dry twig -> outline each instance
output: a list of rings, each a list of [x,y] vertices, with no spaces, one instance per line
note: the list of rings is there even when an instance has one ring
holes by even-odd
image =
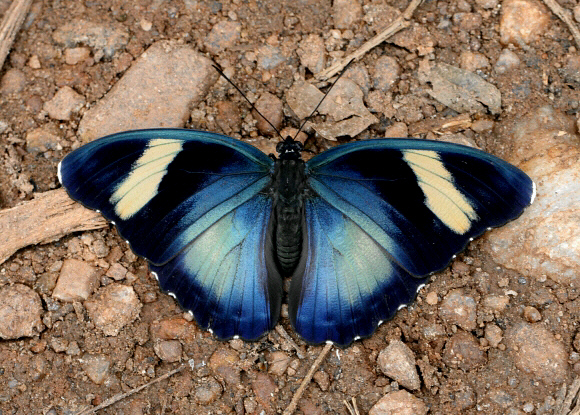
[[[573,36],[578,47],[580,48],[580,31],[576,25],[573,20],[570,12],[561,6],[554,0],[543,0],[544,2],[552,11],[555,14],[567,25]]]
[[[302,360],[305,356],[303,351],[296,343],[292,338],[280,324],[278,324],[275,328],[275,329],[278,333],[280,335],[289,343],[295,349],[297,357]]]
[[[112,405],[117,402],[146,388],[152,385],[170,377],[184,369],[187,365],[182,365],[177,368],[168,372],[149,382],[143,385],[133,389],[125,393],[118,394],[99,405],[93,408],[88,409],[77,413],[76,415],[87,415],[95,413],[100,410]]]
[[[52,242],[73,232],[103,228],[107,226],[107,222],[99,213],[85,208],[70,198],[63,188],[51,191],[37,194],[35,199],[25,202],[18,206],[0,211],[0,265],[18,250],[29,245]]]
[[[360,413],[358,409],[355,397],[351,397],[353,398],[351,400],[352,404],[344,400],[343,401],[343,402],[345,405],[350,414],[351,415],[360,415]]]
[[[309,371],[303,380],[300,386],[295,393],[289,406],[284,410],[283,415],[292,415],[296,409],[299,401],[306,388],[310,382],[315,372],[319,366],[331,349],[333,345],[332,343],[327,343],[322,351],[315,361],[312,365]]]
[[[580,402],[578,402],[579,398],[580,388],[580,378],[576,378],[573,382],[569,389],[566,395],[566,384],[564,384],[558,400],[556,404],[556,409],[554,412],[555,415],[580,415]]]
[[[364,44],[354,52],[346,56],[324,70],[315,75],[315,79],[318,81],[325,81],[331,78],[342,70],[347,64],[353,60],[357,60],[363,56],[369,51],[390,37],[411,24],[409,21],[415,9],[421,4],[422,0],[412,0],[411,2],[405,11],[383,31],[375,36]]]
[[[18,32],[29,10],[32,0],[14,0],[5,15],[0,25],[0,70],[9,52],[16,35]]]

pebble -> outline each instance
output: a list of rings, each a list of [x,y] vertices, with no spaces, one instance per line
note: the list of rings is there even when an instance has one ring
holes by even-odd
[[[38,56],[36,55],[32,55],[27,63],[30,68],[35,69],[39,69],[41,68],[41,64]]]
[[[434,291],[430,291],[426,296],[425,298],[427,303],[430,305],[435,305],[438,303],[439,299],[437,293]]]
[[[580,84],[580,55],[575,54],[571,54],[566,58],[566,62],[562,70],[564,77],[565,81],[571,83]]]
[[[257,63],[259,68],[265,70],[271,70],[275,69],[286,61],[286,57],[282,53],[279,48],[271,45],[266,44],[258,48],[257,53]]]
[[[236,44],[240,38],[241,30],[242,25],[238,22],[224,20],[214,25],[204,41],[204,45],[208,51],[213,54],[216,54],[230,48]]]
[[[468,371],[484,365],[487,361],[486,354],[480,347],[478,340],[470,333],[462,331],[459,331],[447,341],[443,354],[443,360],[446,365]]]
[[[352,29],[362,17],[363,11],[361,3],[357,0],[334,0],[331,13],[335,28],[340,29]]]
[[[488,295],[483,298],[483,302],[484,307],[498,313],[502,313],[506,308],[509,304],[510,300],[508,296],[498,295]]]
[[[238,104],[231,101],[220,101],[215,104],[217,111],[215,120],[217,124],[223,132],[224,134],[229,135],[240,132],[242,124],[242,120],[238,105]]]
[[[368,412],[369,415],[426,415],[429,409],[426,404],[420,399],[414,396],[405,390],[399,390],[397,391],[391,392],[382,397]]]
[[[162,340],[154,343],[154,350],[157,356],[162,360],[168,362],[177,362],[181,360],[182,354],[182,347],[181,343],[177,340]]]
[[[115,279],[113,280],[119,281],[125,278],[125,276],[127,273],[127,269],[120,264],[119,263],[115,263],[110,266],[105,275],[110,278]]]
[[[530,306],[526,306],[523,313],[524,317],[528,322],[533,323],[540,321],[542,317],[541,313],[534,307]]]
[[[17,339],[23,337],[31,337],[36,335],[44,329],[41,319],[43,312],[42,302],[39,296],[35,291],[24,285],[20,284],[16,284],[11,286],[7,285],[0,288],[0,338],[5,339]]]
[[[182,317],[172,317],[167,319],[154,321],[151,324],[149,330],[153,339],[174,340],[181,340],[187,343],[193,342],[198,332],[196,324],[189,321]]]
[[[96,106],[86,112],[79,125],[78,133],[83,141],[90,141],[98,137],[121,131],[136,129],[162,127],[183,127],[190,114],[190,108],[198,103],[206,94],[219,76],[213,67],[211,61],[187,45],[176,45],[167,41],[158,41],[148,48],[131,66],[124,75]]]
[[[117,283],[113,283],[100,289],[96,294],[94,299],[85,301],[85,306],[90,318],[94,323],[96,327],[103,331],[106,336],[117,336],[119,332],[124,326],[133,322],[138,318],[142,305],[132,287],[123,285]]]
[[[267,92],[262,94],[255,104],[256,109],[264,116],[262,117],[253,111],[253,116],[258,121],[256,125],[261,134],[268,135],[276,135],[276,133],[271,126],[266,120],[270,121],[278,131],[279,131],[284,119],[283,106],[283,102],[276,96]]]
[[[240,384],[241,380],[241,370],[238,366],[239,357],[237,352],[229,348],[222,347],[215,351],[210,358],[208,365],[211,370],[217,375],[224,379],[229,385],[234,386]]]
[[[99,258],[103,258],[107,256],[109,254],[110,250],[104,240],[100,239],[95,239],[97,240],[92,241],[90,245],[91,245],[93,253]]]
[[[15,68],[11,68],[6,71],[2,78],[0,82],[0,93],[5,94],[9,94],[18,93],[22,91],[26,85],[26,77],[24,73],[20,70]]]
[[[461,12],[459,13],[455,13],[452,20],[454,25],[458,26],[460,30],[468,32],[482,28],[482,18],[481,14],[477,13],[467,13]]]
[[[109,373],[109,369],[111,365],[110,360],[104,355],[99,355],[85,354],[81,360],[81,364],[86,374],[92,382],[99,385],[103,383],[107,377]]]
[[[523,44],[528,44],[543,34],[550,27],[550,15],[547,9],[541,3],[530,0],[505,0],[502,4],[502,11],[500,21],[500,42],[506,45],[510,43],[520,46]]]
[[[75,259],[65,259],[62,266],[57,282],[52,294],[53,297],[61,301],[70,302],[86,300],[92,293],[97,286],[98,282],[96,272],[96,268],[89,264],[83,261]]]
[[[464,294],[463,290],[459,289],[454,289],[447,294],[443,300],[439,308],[439,317],[448,324],[455,324],[467,331],[475,330],[477,321],[476,320],[477,315],[476,311],[476,303],[473,297]]]
[[[60,135],[61,133],[59,128],[53,124],[46,124],[42,126],[28,131],[25,138],[26,142],[26,148],[28,152],[33,154],[47,151],[48,150],[55,150],[59,148]]]
[[[372,75],[372,81],[374,89],[386,92],[391,89],[391,88],[399,78],[401,71],[400,65],[398,63],[397,59],[390,56],[382,56],[376,61]]]
[[[426,322],[423,326],[422,333],[425,338],[430,341],[446,335],[445,327],[441,324],[436,323],[432,322]]]
[[[502,74],[512,70],[520,65],[520,60],[517,54],[509,49],[505,48],[507,49],[503,49],[499,56],[497,61],[494,66],[495,71],[500,74]]]
[[[221,384],[214,378],[210,376],[207,380],[206,378],[201,385],[195,388],[194,399],[199,403],[203,405],[208,405],[220,398],[222,394],[223,390]]]
[[[460,56],[460,67],[468,71],[474,72],[478,69],[486,68],[490,66],[489,61],[485,55],[480,53],[467,51],[463,51]]]
[[[406,49],[412,52],[416,52],[420,56],[424,56],[434,52],[434,48],[437,44],[436,39],[431,34],[425,26],[421,25],[412,25],[412,26],[399,32],[387,40],[388,41]]]
[[[573,9],[574,19],[575,17],[576,22],[580,23],[580,4],[578,5],[576,5]]]
[[[72,21],[56,29],[52,35],[53,39],[57,44],[62,45],[68,48],[73,48],[80,44],[87,45],[97,51],[94,53],[96,62],[103,56],[108,58],[112,58],[116,52],[124,48],[129,43],[129,33],[122,24],[106,23],[96,23],[81,19],[73,19]]]
[[[371,87],[370,78],[369,74],[365,65],[353,63],[348,69],[343,76],[347,79],[349,79],[354,82],[362,89],[364,96],[367,96]]]
[[[322,371],[317,371],[313,376],[313,380],[317,383],[320,389],[324,392],[328,390],[330,385],[330,380],[329,376],[326,372]]]
[[[399,340],[393,340],[387,347],[380,352],[377,361],[378,366],[385,375],[394,380],[404,387],[411,390],[418,390],[421,384],[416,367],[415,356],[409,347]]]
[[[321,36],[315,34],[311,34],[301,41],[297,50],[297,53],[300,59],[301,64],[309,69],[314,75],[324,69],[326,60],[325,57],[326,50],[324,42]]]
[[[256,397],[256,400],[263,406],[267,408],[271,406],[273,400],[276,395],[277,390],[277,386],[273,379],[269,375],[265,373],[259,372],[256,377],[252,382],[252,388]]]
[[[408,129],[407,125],[403,122],[395,122],[390,126],[385,129],[384,137],[387,138],[407,138],[408,136]]]
[[[51,100],[45,102],[43,108],[48,114],[50,118],[63,121],[70,120],[73,113],[77,112],[84,106],[86,102],[83,96],[79,94],[70,87],[65,85],[64,87],[60,88]]]
[[[278,377],[283,375],[286,371],[291,360],[291,359],[285,352],[281,351],[275,351],[270,354],[268,358],[268,372]]]
[[[90,49],[86,47],[77,47],[73,48],[69,48],[65,49],[64,56],[66,64],[71,65],[75,65],[84,61],[89,58],[90,54]]]
[[[502,329],[495,324],[491,323],[486,324],[485,331],[485,338],[489,343],[490,347],[497,348],[500,343],[503,339],[503,333]]]
[[[481,133],[494,130],[493,129],[495,124],[493,120],[484,119],[480,119],[473,122],[470,128],[475,132],[477,133]]]
[[[562,343],[556,340],[553,334],[540,324],[533,324],[521,323],[509,328],[506,332],[506,342],[512,358],[519,369],[525,372],[532,374],[536,379],[541,380],[546,384],[560,384],[566,381],[568,365],[568,356]]]
[[[475,0],[475,3],[481,7],[488,10],[493,9],[497,7],[499,3],[499,0]]]

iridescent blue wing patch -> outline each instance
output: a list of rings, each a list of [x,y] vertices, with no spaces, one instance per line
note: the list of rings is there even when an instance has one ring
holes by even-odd
[[[410,302],[426,276],[447,266],[453,256],[464,248],[468,242],[492,227],[500,226],[517,217],[534,198],[535,190],[532,180],[517,168],[489,154],[463,146],[426,140],[396,140],[389,139],[357,142],[333,148],[307,162],[307,184],[314,194],[306,203],[306,242],[303,261],[292,282],[289,296],[289,313],[297,332],[310,342],[330,340],[342,345],[348,344],[356,337],[369,335],[379,322],[392,317],[394,310]],[[360,246],[367,246],[372,255],[349,271],[344,265],[361,257]],[[345,239],[337,246],[340,234]],[[391,292],[392,285],[400,287]],[[315,310],[320,319],[312,314]]]
[[[277,274],[267,272],[263,241],[267,231],[271,207],[260,193],[269,183],[274,161],[250,145],[218,134],[191,130],[158,129],[126,132],[99,139],[76,150],[65,157],[59,166],[59,179],[72,198],[93,209],[101,211],[104,216],[115,223],[119,232],[130,244],[135,253],[146,258],[157,273],[162,289],[173,292],[181,304],[192,311],[204,327],[212,327],[216,335],[224,338],[238,335],[243,338],[255,339],[273,326],[278,316],[281,293],[281,283]],[[253,255],[240,257],[236,270],[223,274],[223,265],[239,254],[252,249]],[[223,313],[253,311],[238,321],[233,317],[233,326],[224,324]],[[192,253],[206,252],[211,247],[213,256],[202,264],[192,258]],[[235,277],[235,284],[230,288],[223,285]],[[191,290],[205,293],[203,300]],[[223,252],[223,246],[231,246],[231,252]],[[256,215],[258,207],[267,210]],[[252,293],[239,291],[252,288]]]

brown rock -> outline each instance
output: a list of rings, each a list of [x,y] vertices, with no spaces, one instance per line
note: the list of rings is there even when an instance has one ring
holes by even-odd
[[[457,367],[463,370],[471,370],[483,365],[486,363],[486,354],[480,347],[479,343],[475,337],[469,333],[461,331],[459,331],[450,338],[446,343],[443,355],[443,360],[448,366]]]
[[[79,111],[85,103],[84,97],[76,92],[68,86],[64,86],[56,93],[52,99],[44,103],[44,110],[48,112],[49,116],[53,119],[60,120],[70,120],[73,113]]]
[[[181,343],[177,340],[162,340],[154,343],[154,350],[157,356],[162,360],[168,362],[177,362],[181,360],[182,352],[182,347]]]
[[[198,332],[196,324],[181,317],[174,317],[158,321],[154,321],[150,327],[150,332],[153,339],[172,340],[182,340],[185,342],[192,342]]]
[[[330,385],[330,380],[329,376],[326,372],[322,371],[318,371],[313,375],[313,379],[318,385],[322,391],[327,391]]]
[[[540,321],[542,318],[541,313],[534,307],[530,306],[526,306],[523,313],[524,317],[528,322],[533,323]]]
[[[391,392],[386,395],[377,402],[369,411],[369,415],[424,415],[428,413],[428,408],[423,401],[404,390],[398,390],[400,391]]]
[[[553,334],[540,324],[531,325],[526,323],[521,323],[510,328],[506,333],[506,343],[509,348],[513,359],[516,365],[519,369],[532,374],[533,376],[547,384],[560,384],[566,380],[568,365],[568,356],[563,345],[554,338]]]
[[[88,59],[90,55],[90,49],[85,47],[77,47],[75,48],[70,48],[66,49],[64,54],[65,62],[69,65],[75,65]]]
[[[413,390],[419,390],[421,383],[417,371],[415,361],[415,357],[412,351],[404,343],[399,340],[393,340],[386,348],[381,351],[377,359],[377,363],[383,373],[390,378],[396,381],[404,387]]]
[[[17,339],[23,337],[32,337],[42,331],[44,327],[42,323],[41,318],[43,311],[41,300],[39,296],[35,291],[24,285],[20,284],[16,284],[12,286],[7,285],[0,288],[0,338],[5,339]]]
[[[5,94],[9,94],[21,92],[24,88],[26,84],[26,77],[24,73],[20,70],[15,68],[11,68],[6,71],[0,82],[0,93]]]
[[[195,389],[194,396],[195,400],[199,403],[203,405],[207,405],[213,402],[218,399],[221,395],[223,391],[222,387],[218,381],[211,376],[210,378],[204,381],[201,386],[199,386]]]
[[[270,407],[273,399],[276,396],[277,386],[273,379],[268,375],[264,373],[258,373],[255,380],[252,383],[252,388],[257,400],[262,406],[266,407]]]
[[[500,313],[504,311],[509,304],[510,300],[508,296],[498,295],[488,295],[484,297],[483,302],[483,306],[495,312]]]
[[[98,282],[95,267],[83,261],[75,259],[65,259],[61,268],[59,277],[52,295],[55,298],[66,302],[70,302],[86,300],[92,293],[97,286]]]
[[[277,134],[270,124],[271,123],[279,131],[284,118],[283,109],[283,103],[279,98],[272,94],[268,93],[263,93],[255,104],[256,109],[261,113],[263,117],[254,112],[253,113],[254,118],[257,120],[257,127],[260,132],[265,135],[275,135]],[[270,122],[269,124],[266,120]]]
[[[315,34],[310,34],[303,40],[300,43],[297,53],[300,58],[301,64],[307,67],[311,72],[315,74],[323,70],[325,65],[325,56],[326,50],[324,40],[319,36]]]
[[[41,127],[28,131],[26,135],[26,148],[29,153],[33,153],[44,152],[48,150],[55,150],[59,148],[60,135],[61,133],[58,127],[52,124],[46,124]]]
[[[533,0],[507,0],[502,3],[502,12],[500,20],[500,37],[503,44],[513,43],[517,45],[528,44],[542,34],[548,29],[550,22],[550,15],[546,8],[540,3]]]
[[[124,326],[134,321],[139,315],[142,305],[132,287],[114,283],[103,288],[98,291],[95,299],[86,301],[85,306],[91,319],[97,328],[101,329],[106,336],[116,336]]]
[[[441,304],[439,311],[439,315],[447,324],[455,324],[468,331],[474,330],[476,327],[476,304],[473,297],[465,295],[461,289],[455,289],[447,294]]]
[[[110,360],[106,356],[102,355],[97,355],[85,354],[81,360],[81,364],[86,374],[93,383],[98,384],[102,384],[106,379],[109,373],[109,368],[111,364]]]
[[[237,364],[239,360],[238,354],[233,350],[224,347],[216,350],[209,359],[209,368],[217,375],[223,378],[226,382],[232,386],[239,385],[241,381],[240,373],[241,371]]]
[[[334,27],[338,29],[352,29],[359,19],[360,20],[363,14],[362,4],[357,0],[333,0],[332,16],[334,23]]]
[[[388,56],[381,56],[376,62],[374,66],[374,70],[372,75],[373,87],[377,90],[385,92],[389,90],[399,78],[401,70],[400,66],[395,58]]]
[[[216,103],[217,114],[216,117],[216,122],[225,135],[230,135],[235,132],[239,132],[241,129],[242,121],[240,112],[237,104],[233,102],[229,101],[220,101]]]
[[[269,355],[268,360],[268,372],[276,376],[282,376],[285,372],[291,360],[291,359],[285,352],[281,351],[275,351]]]
[[[115,281],[119,281],[125,278],[125,276],[127,273],[127,269],[120,264],[118,263],[113,263],[109,268],[106,273],[106,276],[115,280]]]
[[[503,339],[503,332],[501,328],[494,324],[487,324],[485,328],[485,339],[489,342],[490,346],[496,348]]]
[[[241,24],[237,22],[225,20],[214,25],[204,41],[204,45],[209,52],[213,54],[217,54],[235,45],[235,43],[239,40],[241,31]]]

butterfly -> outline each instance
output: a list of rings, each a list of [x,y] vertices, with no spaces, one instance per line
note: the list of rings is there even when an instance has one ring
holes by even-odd
[[[58,178],[72,198],[111,220],[136,254],[146,258],[162,289],[174,296],[184,309],[192,313],[200,327],[211,330],[219,339],[257,340],[277,324],[284,294],[283,278],[292,277],[287,296],[289,318],[296,333],[309,343],[333,342],[341,347],[372,334],[381,323],[393,317],[399,309],[412,302],[431,274],[442,269],[474,238],[519,216],[535,197],[535,184],[525,173],[503,160],[479,150],[455,144],[419,139],[380,139],[352,142],[331,148],[305,162],[301,159],[302,144],[289,137],[277,144],[278,157],[269,156],[249,144],[217,133],[182,129],[152,129],[123,132],[99,139],[70,152],[59,164]]]

